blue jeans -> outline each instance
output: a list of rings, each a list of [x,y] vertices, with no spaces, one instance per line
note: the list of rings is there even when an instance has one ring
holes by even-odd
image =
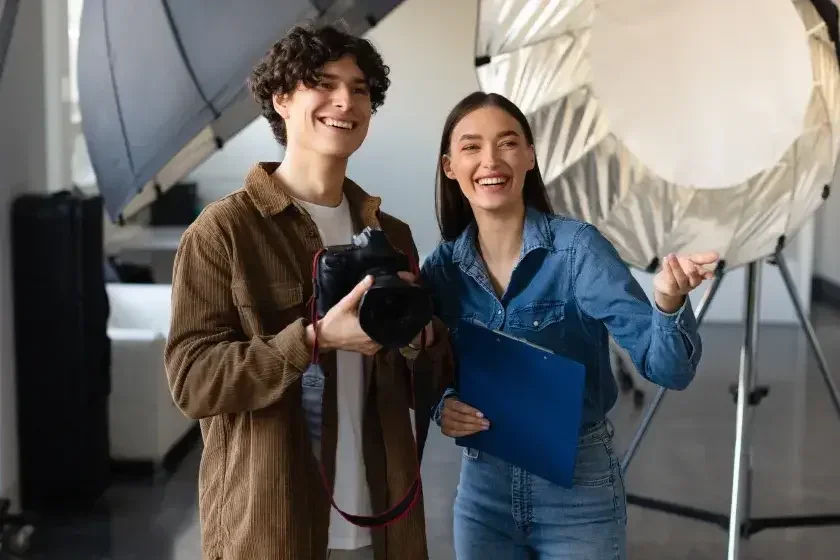
[[[454,512],[454,537],[457,560],[626,560],[626,496],[619,461],[612,448],[612,427],[605,421],[583,431],[580,441],[573,488],[567,489],[549,482],[490,455],[471,448],[464,448],[461,471]]]

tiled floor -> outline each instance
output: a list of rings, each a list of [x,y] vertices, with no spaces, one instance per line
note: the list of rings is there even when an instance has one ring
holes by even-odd
[[[754,477],[752,514],[761,516],[840,512],[840,420],[834,411],[803,336],[793,327],[762,327],[759,346],[759,382],[770,385],[770,393],[754,415]],[[697,380],[688,391],[668,394],[627,474],[629,492],[729,514],[735,408],[727,387],[737,379],[742,327],[711,325],[703,328],[705,354]],[[195,506],[195,476],[199,454],[196,449],[172,478],[154,483],[124,483],[111,489],[99,514],[38,528],[30,557],[34,560],[194,560],[200,559]],[[631,560],[717,560],[726,557],[726,532],[716,526],[635,507],[629,509],[629,556]],[[451,542],[452,505],[460,461],[459,450],[433,427],[429,440],[424,469],[431,560],[454,559]],[[789,530],[766,530],[743,544],[741,558],[753,560],[831,560],[840,557],[840,526]],[[813,318],[835,378],[840,382],[840,313],[818,308]],[[624,399],[613,413],[620,450],[629,442],[641,415]],[[648,403],[656,389],[647,384]]]

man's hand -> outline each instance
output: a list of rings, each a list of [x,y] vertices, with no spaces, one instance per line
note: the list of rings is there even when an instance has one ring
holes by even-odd
[[[441,430],[444,435],[454,438],[468,436],[489,429],[489,421],[486,420],[481,412],[461,402],[454,397],[450,397],[445,400],[441,418]]]
[[[681,307],[687,294],[697,287],[706,279],[710,279],[714,276],[714,272],[707,269],[708,265],[716,264],[719,258],[718,252],[706,252],[704,253],[697,253],[687,256],[668,255],[663,261],[661,269],[654,278],[654,295],[656,304],[660,310],[666,313],[673,313]]]
[[[361,328],[358,316],[358,307],[361,299],[365,292],[373,283],[373,277],[369,275],[354,287],[349,293],[327,312],[325,316],[318,322],[318,345],[323,350],[342,350],[358,352],[365,355],[371,356],[380,350],[381,346],[370,338]],[[314,328],[311,324],[308,329],[307,336],[310,343],[314,342]]]
[[[431,321],[425,326],[426,338],[426,347],[431,347],[434,343],[435,339],[433,326]],[[411,284],[416,284],[417,277],[409,272],[399,271],[398,274],[403,280]],[[421,338],[423,332],[421,331],[409,344],[412,348],[419,349],[422,343]]]

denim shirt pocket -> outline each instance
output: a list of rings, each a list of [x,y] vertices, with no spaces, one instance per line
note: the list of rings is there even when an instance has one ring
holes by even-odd
[[[514,328],[529,331],[541,331],[563,320],[565,313],[565,303],[561,301],[540,301],[528,304],[511,312],[509,319],[509,325]]]

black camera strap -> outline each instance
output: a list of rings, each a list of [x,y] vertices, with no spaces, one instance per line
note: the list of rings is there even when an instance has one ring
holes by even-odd
[[[356,515],[345,512],[336,504],[333,494],[333,488],[329,481],[322,461],[318,460],[319,469],[323,485],[333,507],[343,517],[349,522],[357,526],[371,528],[381,528],[400,520],[416,505],[422,495],[421,467],[423,454],[430,424],[430,418],[433,406],[431,381],[432,377],[431,364],[426,351],[426,331],[424,327],[421,336],[421,344],[419,352],[412,365],[410,373],[411,397],[411,406],[415,412],[415,445],[416,471],[414,479],[410,487],[397,503],[385,511],[371,516]],[[315,332],[311,362],[314,366],[319,364],[319,354],[316,303],[317,292],[314,292],[309,302],[311,319]],[[315,281],[315,268],[323,249],[316,253],[313,263],[313,285]],[[320,386],[318,400],[322,405],[324,384],[322,379],[315,387]],[[318,427],[320,434],[324,433],[324,416],[321,412]],[[311,433],[312,428],[307,421],[307,426]]]

